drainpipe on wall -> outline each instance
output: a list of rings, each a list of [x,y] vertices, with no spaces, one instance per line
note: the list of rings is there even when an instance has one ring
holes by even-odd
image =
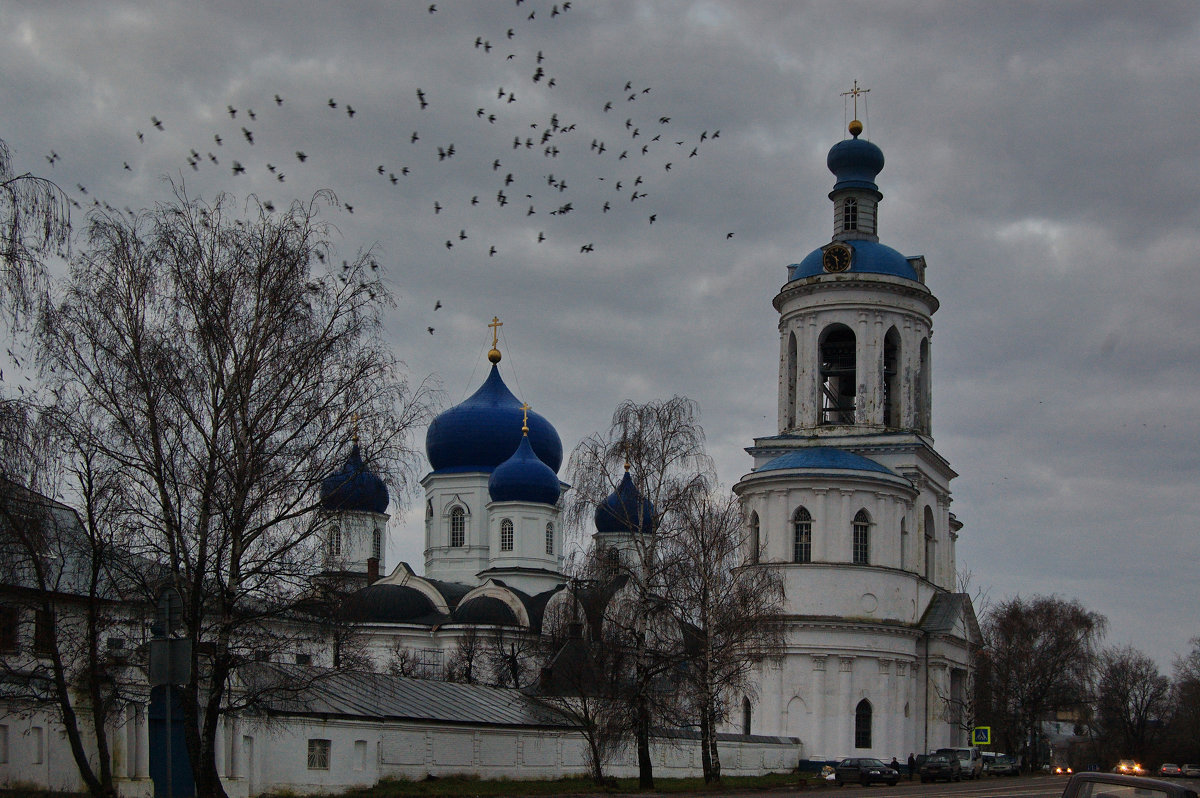
[[[923,693],[923,706],[922,710],[923,722],[923,749],[925,753],[929,752],[928,734],[929,730],[928,705],[929,703],[930,683],[929,660],[929,632],[923,632],[924,653],[923,656],[923,672],[925,675],[925,683]]]

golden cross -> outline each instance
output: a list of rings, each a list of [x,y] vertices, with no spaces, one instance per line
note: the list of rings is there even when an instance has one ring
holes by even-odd
[[[493,330],[493,349],[496,348],[498,341],[498,328],[504,325],[499,321],[498,317],[494,317],[492,322],[487,326]]]
[[[864,89],[860,88],[856,79],[853,81],[853,88],[849,91],[841,93],[841,96],[852,96],[854,103],[854,118],[858,119],[857,110],[857,100],[860,94],[868,93],[871,89]]]
[[[529,430],[528,425],[528,412],[532,407],[526,402],[520,406],[524,413],[523,426],[522,431],[527,434]]]

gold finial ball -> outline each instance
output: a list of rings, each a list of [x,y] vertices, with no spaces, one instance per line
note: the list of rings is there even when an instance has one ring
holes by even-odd
[[[502,357],[501,352],[496,348],[492,348],[488,353],[488,359],[492,364],[496,364],[500,362]]]
[[[859,136],[863,130],[862,122],[856,119],[850,122],[848,128],[849,132],[855,137]]]

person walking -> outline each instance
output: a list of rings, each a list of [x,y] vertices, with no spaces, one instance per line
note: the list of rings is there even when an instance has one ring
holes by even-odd
[[[913,753],[911,751],[907,759],[908,768],[908,777],[911,782],[914,777],[914,772],[916,769],[916,759]]]

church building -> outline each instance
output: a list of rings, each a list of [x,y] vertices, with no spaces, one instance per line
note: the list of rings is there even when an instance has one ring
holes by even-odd
[[[743,503],[749,526],[747,559],[754,567],[775,569],[783,579],[786,598],[786,654],[760,668],[756,702],[746,699],[740,725],[757,733],[798,737],[802,744],[801,760],[827,760],[850,756],[898,757],[967,743],[973,648],[981,640],[970,598],[956,591],[955,545],[961,525],[950,511],[952,470],[932,441],[931,321],[939,303],[925,284],[925,258],[905,255],[879,242],[879,205],[883,196],[874,180],[885,164],[881,148],[862,138],[862,124],[856,120],[849,125],[850,137],[831,147],[826,164],[834,175],[832,239],[787,268],[787,280],[774,298],[780,336],[777,430],[747,448],[754,465],[733,488]]]

